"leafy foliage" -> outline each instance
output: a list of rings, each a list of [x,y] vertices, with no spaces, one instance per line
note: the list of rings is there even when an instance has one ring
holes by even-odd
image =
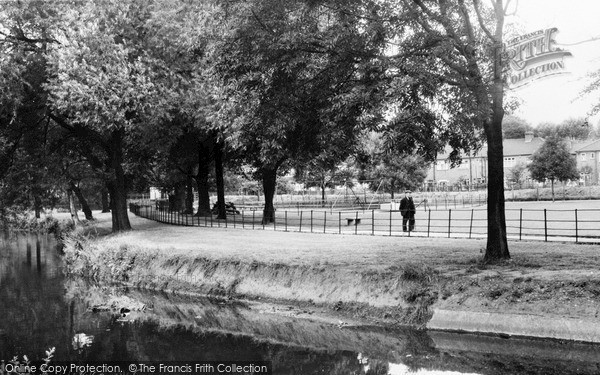
[[[508,173],[508,179],[515,184],[520,188],[526,175],[527,167],[525,164],[520,162],[510,169]]]
[[[524,139],[526,132],[532,131],[534,130],[532,126],[524,120],[515,116],[506,116],[503,120],[502,126],[503,134],[504,139]]]
[[[422,156],[412,153],[408,150],[395,148],[386,143],[386,139],[381,134],[373,133],[363,140],[363,157],[359,163],[362,173],[362,178],[371,181],[370,185],[373,190],[377,190],[390,192],[393,198],[395,192],[407,189],[416,189],[421,186],[427,174],[427,164]]]
[[[559,124],[545,123],[538,125],[537,132],[540,137],[555,137],[576,139],[583,140],[590,138],[594,132],[592,127],[585,118],[570,118]]]
[[[570,153],[566,144],[557,136],[548,138],[540,148],[536,151],[532,157],[532,161],[529,168],[532,178],[538,181],[543,182],[547,180],[551,181],[553,188],[555,180],[562,181],[572,180],[578,178],[579,174],[576,167],[576,160]]]

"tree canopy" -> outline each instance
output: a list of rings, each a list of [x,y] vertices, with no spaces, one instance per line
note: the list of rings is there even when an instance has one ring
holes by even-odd
[[[524,138],[527,132],[534,132],[533,126],[526,121],[516,116],[508,115],[503,120],[502,126],[503,130],[503,137],[506,139],[520,139]]]
[[[572,180],[580,178],[577,170],[575,157],[571,155],[565,142],[557,136],[553,136],[546,139],[542,146],[533,154],[529,168],[532,178],[543,183],[547,180],[551,181],[552,187],[552,196],[554,200],[554,182]]]
[[[88,162],[88,171],[101,180],[110,193],[114,231],[130,229],[126,209],[126,194],[135,186],[146,186],[152,181],[166,189],[184,186],[189,198],[193,180],[201,194],[202,210],[206,210],[209,167],[214,167],[219,200],[223,200],[224,168],[231,159],[236,169],[245,166],[262,183],[265,195],[264,222],[273,221],[277,177],[295,167],[323,175],[351,157],[360,158],[360,139],[366,132],[380,132],[385,151],[371,160],[378,179],[388,181],[389,189],[417,185],[424,161],[433,161],[447,144],[453,148],[449,158],[457,162],[462,154],[476,152],[485,141],[488,146],[488,237],[486,260],[509,258],[504,213],[502,126],[504,115],[504,74],[508,57],[503,54],[504,20],[510,0],[493,0],[489,8],[480,1],[344,0],[212,0],[197,2],[178,0],[140,0],[75,2],[26,0],[9,2],[0,12],[0,84],[0,159],[26,163],[47,157],[46,148],[27,147],[28,142],[45,145],[47,134],[61,134],[70,141],[55,149],[55,157]]]

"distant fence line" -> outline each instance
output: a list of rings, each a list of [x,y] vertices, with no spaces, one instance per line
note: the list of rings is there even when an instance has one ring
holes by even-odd
[[[335,201],[318,199],[313,197],[297,200],[288,199],[281,201],[277,200],[273,202],[276,209],[326,209],[331,211],[336,210],[366,210],[377,209],[383,204],[387,204],[394,203],[399,204],[400,200],[374,196],[373,199],[343,198]],[[487,204],[487,196],[484,194],[473,195],[464,196],[414,196],[415,203],[419,206],[418,210],[432,210],[479,206]],[[264,201],[251,201],[236,199],[232,199],[226,196],[226,201],[233,201],[237,207],[252,210],[258,209],[264,207]],[[130,203],[146,205],[150,205],[159,202],[162,207],[169,207],[169,199],[161,199],[151,200],[144,197],[138,197],[133,195],[128,198]]]
[[[403,232],[400,211],[364,210],[349,211],[311,210],[277,210],[274,223],[262,224],[262,210],[240,208],[238,214],[229,213],[227,219],[217,219],[212,216],[197,216],[167,209],[153,204],[130,203],[130,211],[138,216],[168,224],[188,226],[236,228],[303,232],[339,234],[461,238],[487,238],[487,209],[478,209],[418,210],[416,217],[416,227],[414,232]],[[545,209],[521,209],[506,209],[507,238],[521,240],[560,241],[582,243],[600,243],[600,209],[549,210]]]

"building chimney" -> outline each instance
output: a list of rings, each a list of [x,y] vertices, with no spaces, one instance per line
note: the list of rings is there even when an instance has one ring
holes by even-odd
[[[525,134],[525,143],[529,143],[533,140],[534,136],[534,135],[533,131],[526,131]]]

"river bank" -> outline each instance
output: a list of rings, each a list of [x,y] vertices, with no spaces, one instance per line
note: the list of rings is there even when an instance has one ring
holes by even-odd
[[[119,283],[135,287],[272,303],[280,307],[280,313],[345,325],[374,324],[384,326],[407,325],[445,330],[541,337],[600,343],[600,334],[597,330],[600,294],[598,246],[539,242],[510,242],[511,261],[491,266],[480,263],[485,241],[475,240],[395,237],[351,236],[214,228],[174,227],[131,216],[133,231],[116,235],[80,236],[66,241],[65,256],[70,273],[104,283]],[[98,215],[92,232],[103,234],[110,223],[110,218]]]

